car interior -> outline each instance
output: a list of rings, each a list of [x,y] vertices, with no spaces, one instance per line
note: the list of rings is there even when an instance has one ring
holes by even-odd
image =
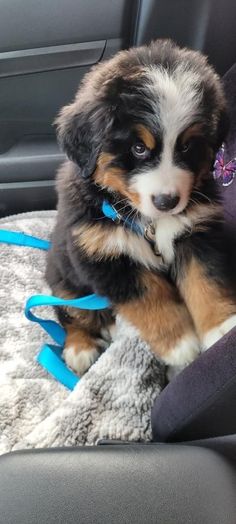
[[[0,524],[63,523],[105,523],[218,524],[236,524],[236,338],[235,329],[222,340],[222,349],[217,344],[186,369],[165,388],[154,404],[152,412],[153,442],[137,442],[100,440],[97,446],[84,446],[49,449],[24,449],[4,454],[0,458]],[[55,176],[58,168],[65,158],[57,143],[54,122],[60,108],[71,101],[85,73],[95,64],[112,56],[119,50],[148,43],[158,38],[171,38],[179,45],[202,51],[222,78],[236,63],[236,0],[55,0],[35,2],[31,0],[0,0],[0,218],[32,211],[56,209]],[[210,377],[217,377],[217,383]]]

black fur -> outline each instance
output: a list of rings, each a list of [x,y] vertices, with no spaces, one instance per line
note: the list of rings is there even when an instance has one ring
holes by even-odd
[[[175,164],[189,168],[197,176],[207,156],[206,147],[210,147],[214,154],[224,138],[227,130],[227,122],[224,98],[214,73],[199,54],[185,51],[184,55],[170,42],[164,42],[124,53],[109,67],[103,65],[88,75],[74,104],[63,110],[57,121],[59,140],[72,163],[67,165],[60,177],[59,190],[58,220],[53,236],[53,246],[48,258],[47,279],[53,290],[62,289],[72,290],[78,297],[94,292],[109,298],[114,305],[139,297],[143,291],[139,281],[143,270],[142,265],[127,256],[98,262],[85,255],[72,241],[72,227],[83,223],[90,224],[98,221],[112,227],[109,221],[103,217],[101,209],[104,198],[114,203],[121,197],[97,186],[92,177],[101,151],[113,154],[115,158],[110,165],[124,169],[127,186],[134,175],[158,164],[162,151],[162,136],[159,124],[159,119],[153,108],[153,100],[146,90],[147,77],[143,67],[158,64],[171,70],[181,58],[192,67],[203,72],[201,86],[204,92],[199,118],[205,122],[203,136],[195,140],[189,153],[183,155],[177,142],[175,152]],[[225,245],[221,242],[223,233],[217,222],[209,224],[208,233],[197,233],[189,237],[180,239],[176,244],[176,261],[169,272],[175,281],[193,253],[205,267],[210,279],[214,278],[222,285],[228,285],[225,269],[226,264]],[[135,127],[136,123],[145,125],[157,138],[156,146],[144,161],[134,158],[130,149],[139,139]],[[214,203],[219,201],[218,192],[208,176],[208,180],[203,180],[199,190],[207,196],[198,195],[197,200],[207,205],[207,197]]]

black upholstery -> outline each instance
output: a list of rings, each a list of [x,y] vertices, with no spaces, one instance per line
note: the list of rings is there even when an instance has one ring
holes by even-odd
[[[152,409],[152,427],[154,440],[166,442],[174,442],[228,435],[236,432],[236,419],[234,415],[236,410],[236,361],[235,357],[236,335],[236,327],[189,366],[168,385],[157,398]]]
[[[147,444],[100,447],[41,451],[24,451],[2,456],[0,460],[0,524],[70,524],[74,523],[85,524],[145,524],[159,523],[164,524],[235,524],[236,510],[236,470],[229,461],[214,451],[192,446]]]

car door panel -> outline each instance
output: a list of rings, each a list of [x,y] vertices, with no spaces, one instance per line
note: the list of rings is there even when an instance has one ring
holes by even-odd
[[[171,38],[181,45],[185,45],[205,52],[220,74],[224,73],[236,59],[236,40],[234,27],[236,16],[236,0],[54,0],[37,2],[30,0],[0,0],[0,216],[20,211],[56,207],[56,198],[54,187],[55,172],[64,158],[57,145],[53,123],[56,115],[61,107],[72,100],[83,77],[93,64],[108,58],[118,51],[131,45],[140,45],[156,38]]]
[[[35,2],[31,0],[0,0],[0,215],[28,210],[55,207],[56,199],[53,182],[57,168],[64,158],[57,145],[53,123],[56,115],[61,107],[72,99],[82,78],[92,65],[128,46],[132,31],[134,16],[136,12],[136,1],[128,0],[66,0],[55,0]]]
[[[129,23],[136,0],[49,0],[40,0],[40,2],[29,0],[0,0],[1,18],[0,47],[1,52],[38,48],[55,45],[60,45],[116,38],[129,39]]]

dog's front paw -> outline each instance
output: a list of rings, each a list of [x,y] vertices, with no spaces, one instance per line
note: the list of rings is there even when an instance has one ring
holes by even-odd
[[[65,348],[63,352],[63,357],[67,365],[80,376],[84,375],[85,373],[99,357],[99,353],[96,348],[86,349],[81,348],[80,350],[72,345]]]
[[[71,326],[70,325],[70,329],[67,329],[67,335],[63,352],[63,357],[67,365],[73,370],[80,376],[84,375],[92,365],[96,361],[100,355],[109,345],[109,341],[102,338],[92,336],[87,332],[75,327]]]
[[[172,366],[177,368],[182,369],[196,359],[200,352],[200,344],[199,340],[197,336],[194,332],[192,332],[185,335],[177,342],[175,346],[168,351],[163,357],[164,362],[169,366]]]
[[[233,315],[219,325],[214,328],[210,330],[204,335],[203,339],[202,350],[205,351],[212,346],[227,333],[234,327],[236,326],[236,315]]]

